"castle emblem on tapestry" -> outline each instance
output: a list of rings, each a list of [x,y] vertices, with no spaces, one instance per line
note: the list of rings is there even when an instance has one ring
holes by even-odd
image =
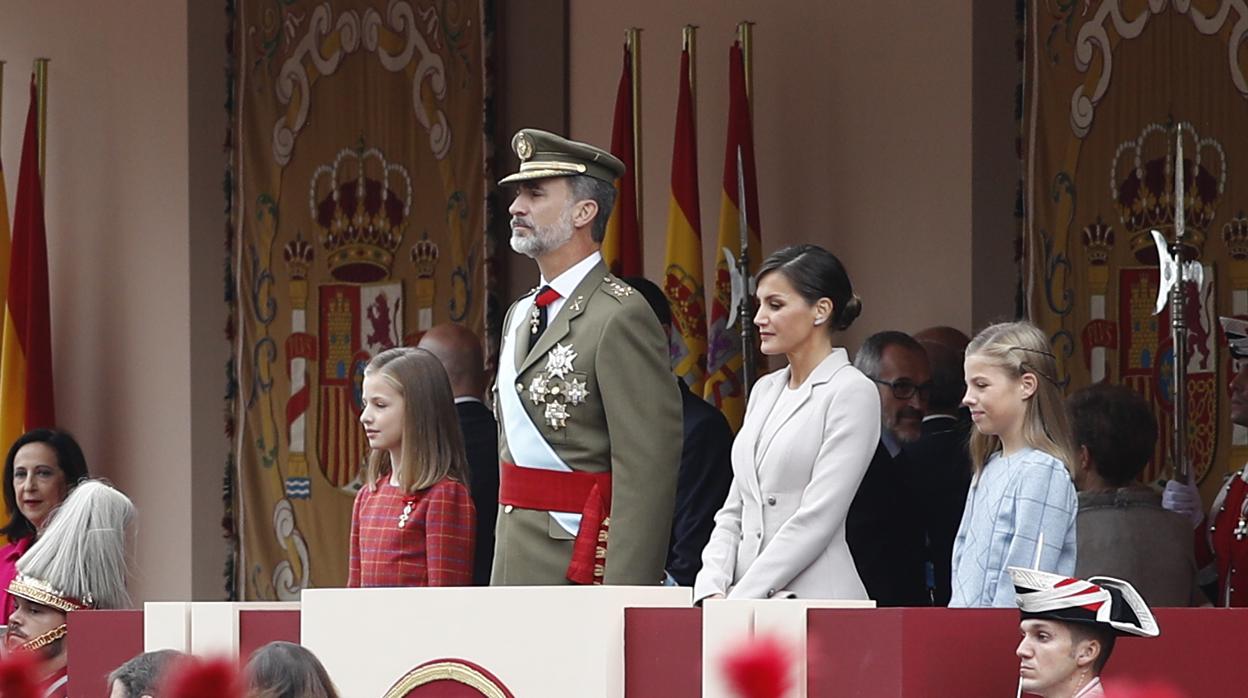
[[[266,3],[238,0],[233,31],[236,52],[230,184],[232,383],[230,427],[235,435],[232,483],[240,543],[233,581],[243,599],[291,599],[308,586],[339,586],[345,583],[350,514],[367,448],[359,422],[363,368],[382,349],[413,344],[435,323],[458,322],[484,336],[488,253],[484,202],[488,188],[484,91],[485,41],[479,5],[395,0]]]
[[[1154,482],[1173,476],[1175,352],[1154,230],[1165,243],[1174,245],[1177,210],[1185,221],[1181,250],[1188,270],[1183,306],[1187,360],[1183,363],[1186,421],[1185,457],[1208,499],[1226,472],[1248,460],[1248,431],[1230,427],[1225,382],[1236,370],[1219,330],[1218,315],[1248,315],[1248,141],[1242,137],[1242,123],[1248,123],[1248,91],[1242,90],[1240,64],[1227,71],[1228,41],[1243,45],[1243,34],[1227,33],[1226,15],[1204,16],[1196,4],[1164,3],[1134,4],[1106,0],[1092,13],[1072,7],[1028,17],[1025,29],[1028,47],[1023,106],[1023,282],[1029,316],[1049,334],[1059,355],[1061,379],[1069,392],[1100,380],[1127,385],[1150,401],[1158,420],[1158,445],[1142,480]],[[1182,157],[1177,157],[1176,135],[1182,127]]]

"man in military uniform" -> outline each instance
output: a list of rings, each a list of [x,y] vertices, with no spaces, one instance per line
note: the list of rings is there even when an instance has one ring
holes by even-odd
[[[521,169],[499,183],[517,185],[511,209],[512,249],[536,260],[541,276],[540,286],[511,305],[504,323],[495,398],[500,425],[500,493],[492,585],[612,584],[658,585],[663,579],[681,448],[681,402],[672,374],[663,332],[644,298],[608,272],[599,251],[615,196],[614,181],[624,173],[624,164],[603,150],[532,128],[519,131],[511,142]]]
[[[1192,523],[1196,536],[1195,548],[1197,563],[1201,568],[1199,582],[1206,587],[1215,585],[1214,606],[1248,607],[1248,464],[1228,476],[1207,515],[1203,509],[1199,491],[1194,484],[1172,480],[1168,482],[1163,493],[1162,507],[1187,515]],[[1238,370],[1229,385],[1230,405],[1230,421],[1235,425],[1248,427],[1248,323],[1237,317],[1221,317],[1220,321],[1232,355],[1238,364]]]

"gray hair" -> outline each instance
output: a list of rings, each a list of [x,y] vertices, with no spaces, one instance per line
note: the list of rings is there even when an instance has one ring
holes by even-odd
[[[598,211],[592,223],[591,232],[591,238],[596,243],[601,243],[605,237],[606,227],[615,202],[616,194],[615,184],[586,175],[575,175],[567,178],[569,189],[573,196],[573,201],[592,200],[598,205]]]
[[[19,574],[46,582],[64,595],[83,601],[90,597],[96,609],[118,609],[131,607],[131,600],[126,588],[126,528],[136,517],[136,508],[127,496],[101,480],[86,480],[77,486],[53,514],[51,521],[33,546],[16,562]]]
[[[109,674],[107,684],[110,689],[117,681],[125,688],[127,698],[139,698],[143,696],[155,696],[158,683],[173,660],[183,657],[183,653],[173,650],[160,650],[136,655]]]
[[[854,365],[859,371],[872,378],[878,378],[883,353],[889,346],[899,346],[911,351],[926,355],[926,351],[920,343],[908,334],[898,331],[884,331],[873,334],[866,339],[855,356]]]

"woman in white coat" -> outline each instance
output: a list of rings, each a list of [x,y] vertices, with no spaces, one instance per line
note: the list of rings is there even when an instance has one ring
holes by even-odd
[[[743,425],[732,447],[733,482],[728,497],[715,518],[715,528],[703,553],[703,566],[694,585],[694,600],[709,598],[769,598],[775,596],[824,599],[868,599],[844,536],[847,512],[877,447],[881,422],[879,394],[871,380],[852,366],[845,349],[834,346],[835,332],[846,329],[862,310],[841,262],[829,252],[815,245],[796,245],[779,250],[764,261],[757,275],[758,310],[754,319],[764,355],[785,354],[789,366],[761,378],[751,391]]]

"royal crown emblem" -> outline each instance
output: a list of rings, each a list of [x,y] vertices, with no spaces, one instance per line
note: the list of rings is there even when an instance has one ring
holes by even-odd
[[[286,263],[292,280],[305,280],[314,258],[314,251],[312,245],[298,235],[295,239],[286,244],[283,250],[283,257]]]
[[[439,249],[436,243],[427,239],[422,239],[412,245],[410,251],[410,259],[416,270],[418,278],[429,278],[434,276],[435,271],[439,257]]]
[[[1237,217],[1222,226],[1222,237],[1232,258],[1237,261],[1248,259],[1248,219],[1241,210]]]
[[[1157,264],[1156,252],[1150,231],[1157,228],[1167,240],[1173,237],[1175,209],[1174,194],[1174,157],[1172,149],[1174,127],[1154,123],[1145,127],[1138,138],[1121,143],[1116,151],[1111,169],[1111,196],[1116,203],[1121,221],[1130,236],[1131,249],[1138,260],[1147,264]],[[1182,126],[1183,133],[1192,135],[1195,146],[1183,160],[1185,233],[1184,240],[1184,258],[1191,259],[1199,256],[1216,215],[1216,206],[1225,189],[1226,175],[1226,158],[1222,145],[1211,137],[1201,138],[1192,125],[1185,122]]]
[[[387,161],[379,149],[371,148],[366,150],[342,149],[331,166],[323,165],[314,171],[310,184],[309,199],[310,215],[320,229],[321,244],[326,249],[329,271],[336,280],[354,283],[372,283],[389,277],[396,252],[400,246],[411,207],[412,194],[411,179],[404,167]]]
[[[1087,253],[1089,264],[1095,266],[1105,266],[1108,262],[1109,256],[1115,240],[1112,227],[1102,221],[1099,216],[1097,220],[1084,228],[1081,235],[1083,244]]]

